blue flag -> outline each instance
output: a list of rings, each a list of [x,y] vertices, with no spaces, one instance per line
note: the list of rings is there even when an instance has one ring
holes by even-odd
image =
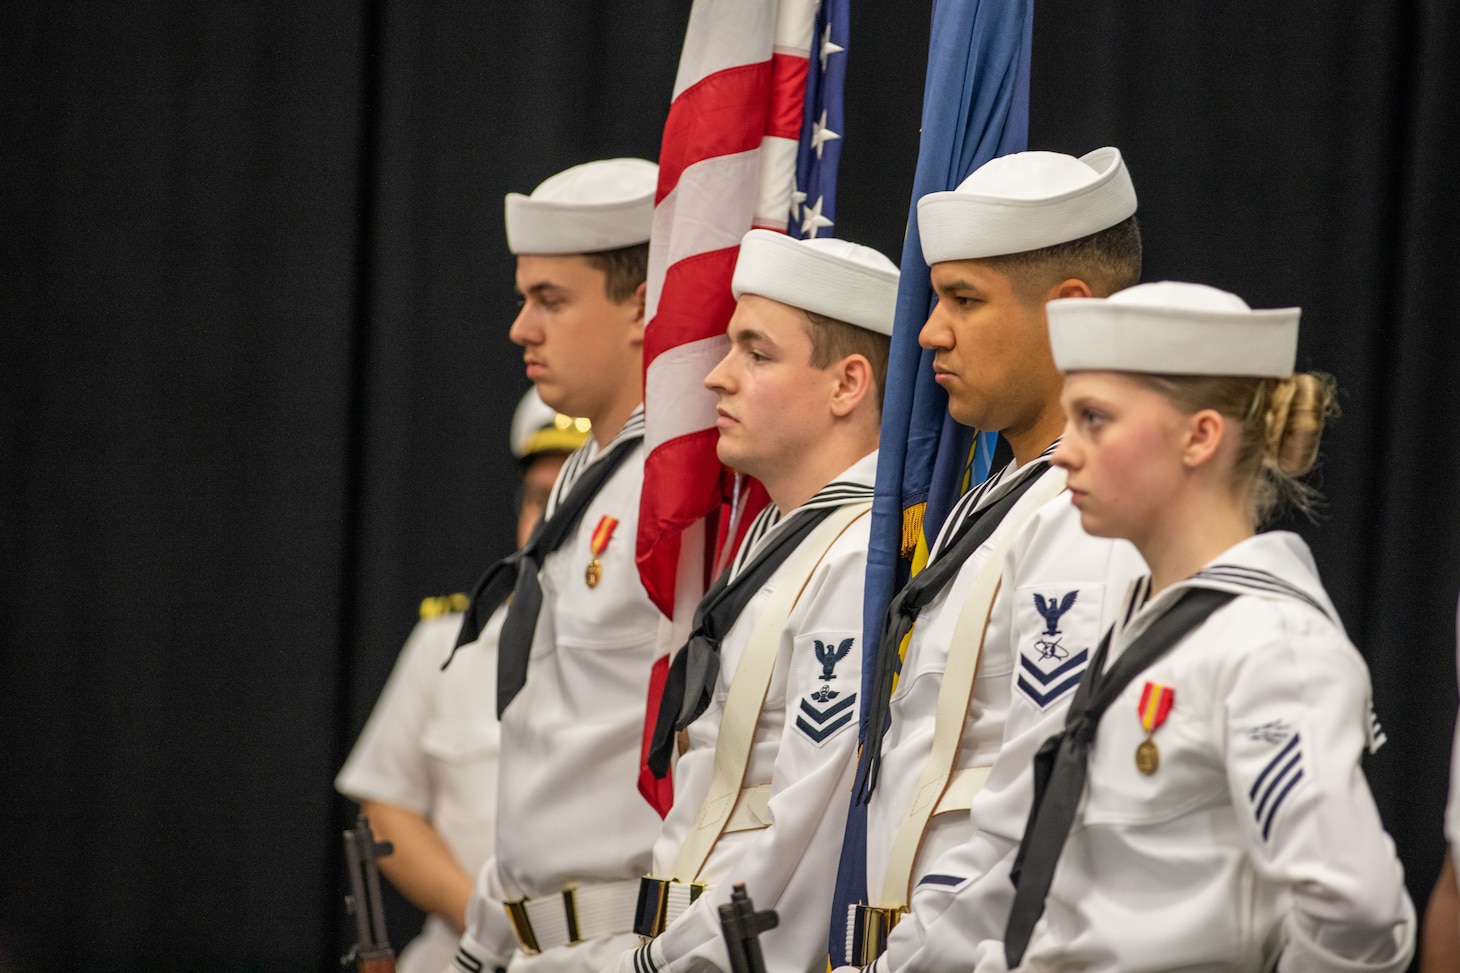
[[[887,607],[898,585],[926,562],[927,551],[956,500],[968,486],[986,479],[996,436],[959,425],[948,416],[946,395],[933,379],[932,352],[919,348],[918,335],[935,301],[921,247],[915,204],[924,194],[952,189],[987,160],[1027,149],[1033,0],[936,0],[933,12],[928,69],[925,83],[921,141],[908,220],[885,394],[865,593],[862,700],[869,699],[878,664],[875,655]],[[834,965],[850,962],[847,923],[850,907],[870,900],[865,865],[867,807],[854,801],[849,812],[835,896],[828,951]],[[865,717],[859,733],[864,759],[857,773],[860,790],[868,748],[879,744],[884,727],[868,727]]]

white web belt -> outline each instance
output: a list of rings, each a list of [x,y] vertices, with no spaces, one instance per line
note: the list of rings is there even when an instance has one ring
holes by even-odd
[[[559,894],[507,902],[505,908],[522,952],[532,955],[570,944],[632,931],[639,890],[639,879],[630,879],[617,882],[583,886],[571,886]]]

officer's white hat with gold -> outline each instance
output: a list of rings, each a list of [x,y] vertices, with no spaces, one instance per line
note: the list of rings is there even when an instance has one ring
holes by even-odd
[[[535,387],[523,396],[514,412],[511,424],[510,445],[513,455],[524,462],[543,452],[571,452],[583,445],[592,430],[588,419],[570,417],[557,412],[543,402]]]

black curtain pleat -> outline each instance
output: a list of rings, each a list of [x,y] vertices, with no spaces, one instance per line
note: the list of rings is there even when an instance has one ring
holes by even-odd
[[[175,5],[10,2],[0,12],[0,828],[0,970],[331,970],[344,943],[337,831],[351,811],[330,786],[425,596],[460,590],[511,545],[516,469],[506,445],[506,423],[526,383],[506,330],[516,309],[501,201],[570,164],[613,155],[656,155],[689,6],[681,0],[415,4],[376,0],[363,3]],[[1109,143],[1125,151],[1140,197],[1148,279],[1195,279],[1236,291],[1254,305],[1304,307],[1300,364],[1338,377],[1345,414],[1331,429],[1318,482],[1329,500],[1317,523],[1284,524],[1308,538],[1351,635],[1368,659],[1389,744],[1365,764],[1421,908],[1438,866],[1455,688],[1454,615],[1460,568],[1457,298],[1448,278],[1460,255],[1460,200],[1452,176],[1460,148],[1460,14],[1445,0],[1209,4],[1204,0],[1038,0],[1030,146],[1079,153]],[[838,231],[898,255],[917,145],[929,15],[926,4],[854,4]],[[393,907],[397,945],[419,919]]]
[[[315,969],[336,944],[320,912],[337,879],[330,866],[335,810],[328,783],[335,769],[342,554],[345,548],[355,249],[363,61],[361,11],[352,4],[176,5],[8,4],[0,14],[0,321],[0,531],[0,943],[15,969]]]

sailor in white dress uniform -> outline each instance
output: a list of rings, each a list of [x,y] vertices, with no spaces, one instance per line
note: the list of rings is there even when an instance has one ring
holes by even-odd
[[[1140,279],[1140,250],[1135,193],[1118,150],[1105,147],[1082,158],[1032,151],[996,159],[977,170],[954,192],[931,194],[919,202],[920,233],[939,301],[919,340],[935,351],[934,364],[955,419],[978,428],[1001,431],[1014,448],[1015,461],[955,505],[930,553],[929,568],[950,555],[965,558],[957,573],[916,618],[897,680],[867,813],[866,877],[869,909],[847,915],[847,955],[835,959],[856,965],[874,961],[878,945],[858,942],[866,911],[895,924],[876,963],[880,971],[902,970],[923,945],[924,931],[955,891],[1010,859],[1023,828],[1028,760],[1058,721],[1101,632],[1114,618],[1126,583],[1144,568],[1129,543],[1087,536],[1062,495],[1064,473],[1048,464],[1062,421],[1058,404],[1059,376],[1049,355],[1042,307],[1050,298],[1110,293]],[[939,862],[971,839],[977,824],[999,837],[992,846],[953,868]],[[972,520],[1002,516],[974,551],[949,553]],[[994,912],[1012,896],[1006,875],[987,884]],[[948,676],[981,647],[957,692]],[[1000,502],[1021,488],[1027,491],[1007,510]],[[1015,757],[995,763],[1009,749]]]
[[[833,239],[794,240],[780,233],[754,229],[743,239],[732,284],[738,307],[728,327],[731,349],[705,380],[718,397],[721,461],[760,479],[773,501],[754,521],[728,575],[701,602],[702,614],[759,571],[773,570],[723,633],[718,670],[703,713],[685,726],[688,744],[674,769],[675,800],[654,848],[654,887],[666,887],[668,900],[650,941],[609,968],[664,973],[730,968],[716,907],[729,900],[732,883],[744,883],[759,908],[776,908],[780,925],[761,936],[766,965],[771,973],[807,973],[823,964],[832,887],[855,756],[860,685],[862,600],[883,380],[898,280],[896,264],[869,248]],[[659,717],[665,730],[678,711],[672,704]],[[691,884],[704,887],[692,904],[683,892]],[[699,697],[700,687],[688,684],[684,692],[665,695]]]
[[[596,973],[603,963],[638,941],[631,932],[638,877],[646,872],[661,819],[636,790],[645,701],[660,617],[642,588],[633,557],[644,457],[641,390],[645,264],[658,168],[643,160],[619,159],[576,166],[549,179],[528,196],[509,194],[506,210],[509,249],[517,256],[517,286],[525,301],[510,335],[523,348],[527,371],[546,403],[592,422],[593,438],[564,465],[542,525],[527,549],[541,559],[539,570],[519,569],[501,640],[497,687],[502,743],[495,854],[480,871],[454,968],[470,973],[493,967]],[[501,598],[490,571],[477,590]],[[527,625],[525,641],[513,643],[519,611]],[[521,610],[540,597],[536,615]]]
[[[1016,893],[1003,941],[977,944],[976,970],[1170,971],[1175,970],[1404,970],[1414,951],[1416,921],[1391,840],[1384,830],[1358,761],[1381,742],[1364,661],[1345,635],[1303,541],[1289,533],[1253,534],[1276,494],[1312,465],[1332,389],[1315,375],[1294,375],[1298,310],[1252,311],[1236,296],[1198,285],[1162,283],[1134,287],[1109,299],[1054,302],[1049,309],[1053,353],[1068,377],[1063,397],[1069,422],[1054,460],[1068,471],[1073,500],[1088,531],[1131,539],[1150,564],[1071,704],[1066,731],[1041,750],[1042,793],[1026,834]],[[957,936],[961,911],[955,901],[928,937]]]
[[[468,597],[457,594],[423,601],[419,621],[406,642],[364,730],[335,781],[336,790],[361,803],[378,837],[395,842],[395,852],[382,860],[381,869],[428,915],[421,933],[400,951],[396,964],[399,973],[437,973],[452,961],[474,878],[491,853],[494,841],[499,727],[494,710],[482,702],[493,695],[498,637],[506,611],[499,608],[470,650],[456,654],[448,673],[441,665],[451,655]],[[556,414],[532,390],[525,394],[513,416],[510,447],[521,466],[523,482],[516,540],[520,548],[543,513],[549,490],[567,455],[587,440],[587,422]]]

